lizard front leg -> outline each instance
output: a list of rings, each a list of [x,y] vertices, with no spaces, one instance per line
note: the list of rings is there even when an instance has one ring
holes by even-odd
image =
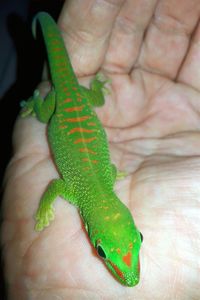
[[[110,83],[111,82],[110,79],[105,78],[105,77],[102,73],[98,73],[91,82],[90,87],[89,89],[85,87],[81,86],[81,91],[82,95],[86,97],[89,102],[92,106],[103,106],[105,102],[104,97],[105,95],[109,93],[109,91],[107,87],[105,87],[106,83]]]
[[[69,188],[67,188],[66,182],[62,179],[54,179],[48,186],[41,199],[40,202],[39,206],[37,210],[35,218],[36,220],[35,230],[37,231],[41,231],[50,224],[50,223],[54,218],[54,212],[53,203],[56,199],[59,195],[60,196],[65,199],[66,199],[70,202],[71,193]]]

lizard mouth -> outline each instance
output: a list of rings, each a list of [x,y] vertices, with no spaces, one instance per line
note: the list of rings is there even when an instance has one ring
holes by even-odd
[[[138,284],[139,280],[139,276],[136,276],[132,274],[134,273],[127,274],[127,276],[113,263],[109,260],[106,262],[108,263],[108,267],[115,275],[122,284],[129,287],[132,287]],[[140,262],[138,262],[138,273],[139,275],[140,266]]]
[[[124,283],[125,282],[125,278],[123,272],[113,263],[109,260],[108,262],[110,266],[110,270],[111,268],[120,280],[121,281]]]

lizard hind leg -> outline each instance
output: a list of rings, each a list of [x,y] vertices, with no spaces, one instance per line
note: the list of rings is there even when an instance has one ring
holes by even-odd
[[[26,117],[30,115],[36,117],[40,121],[47,124],[50,118],[53,114],[55,109],[55,92],[53,88],[51,90],[44,99],[41,96],[39,90],[35,90],[32,97],[31,97],[26,101],[21,101],[20,106],[22,107],[22,111],[20,113],[21,117]]]
[[[105,87],[106,83],[110,83],[110,80],[105,77],[102,73],[98,73],[93,79],[91,82],[89,90],[87,87],[80,86],[81,90],[83,96],[86,97],[92,106],[103,106],[105,102],[104,97],[105,95],[109,93],[109,91],[107,87]]]

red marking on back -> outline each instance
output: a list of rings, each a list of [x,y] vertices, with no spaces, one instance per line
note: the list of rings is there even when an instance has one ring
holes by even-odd
[[[88,125],[91,126],[96,126],[96,123],[92,122],[89,122]]]
[[[133,248],[133,244],[131,242],[129,245],[129,249],[132,249]]]
[[[66,68],[64,65],[62,68],[62,65],[61,67],[59,63],[55,64],[59,67],[59,71],[60,73],[59,77],[63,78],[66,76],[62,75],[61,76],[61,71],[62,73],[66,72]]]
[[[123,260],[125,264],[129,267],[131,266],[131,259],[132,255],[129,251],[124,257],[123,255]]]
[[[63,57],[60,53],[59,55],[55,55],[54,58],[56,61],[62,60]]]
[[[89,158],[83,158],[82,161],[86,162],[90,161]]]
[[[54,33],[48,32],[47,36],[48,34],[48,38],[49,36],[51,38],[55,36]]]
[[[55,49],[53,50],[57,52],[58,50],[58,52],[61,51],[61,48],[57,47],[58,48],[54,47],[53,49]]]
[[[63,103],[67,103],[72,102],[72,99],[70,98],[65,98],[67,99],[63,100]]]
[[[93,137],[89,138],[85,139],[87,138],[80,138],[74,141],[74,144],[77,144],[82,142],[83,143],[88,143],[96,139],[96,137]]]
[[[72,134],[77,132],[81,132],[90,133],[94,132],[94,130],[84,128],[78,127],[79,128],[74,128],[69,131],[68,134]]]
[[[60,125],[59,128],[61,129],[65,129],[69,126],[65,125]]]
[[[98,163],[98,160],[91,160],[88,158],[83,158],[82,161],[87,162],[91,162],[95,164]]]
[[[98,154],[92,150],[88,148],[80,148],[79,151],[85,153]]]
[[[82,106],[79,106],[68,108],[63,109],[67,112],[81,111],[83,110],[84,106],[85,105],[80,105]]]
[[[88,116],[83,116],[81,117],[67,118],[66,117],[65,121],[70,122],[81,122],[88,119],[89,118],[91,117]]]
[[[121,270],[114,264],[110,261],[109,262],[119,277],[123,280],[125,279],[123,274]]]
[[[60,44],[60,41],[54,39],[50,42],[53,44]]]
[[[90,170],[90,167],[88,166],[86,167],[84,167],[83,170],[86,171]]]
[[[59,61],[58,64],[60,67],[66,67],[66,62],[62,60],[63,61]]]
[[[98,160],[92,160],[90,161],[94,164],[97,164],[98,162]]]

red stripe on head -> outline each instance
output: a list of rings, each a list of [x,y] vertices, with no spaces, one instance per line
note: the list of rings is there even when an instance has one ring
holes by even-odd
[[[124,257],[123,255],[123,260],[125,264],[129,267],[131,266],[131,259],[132,255],[129,251]]]

